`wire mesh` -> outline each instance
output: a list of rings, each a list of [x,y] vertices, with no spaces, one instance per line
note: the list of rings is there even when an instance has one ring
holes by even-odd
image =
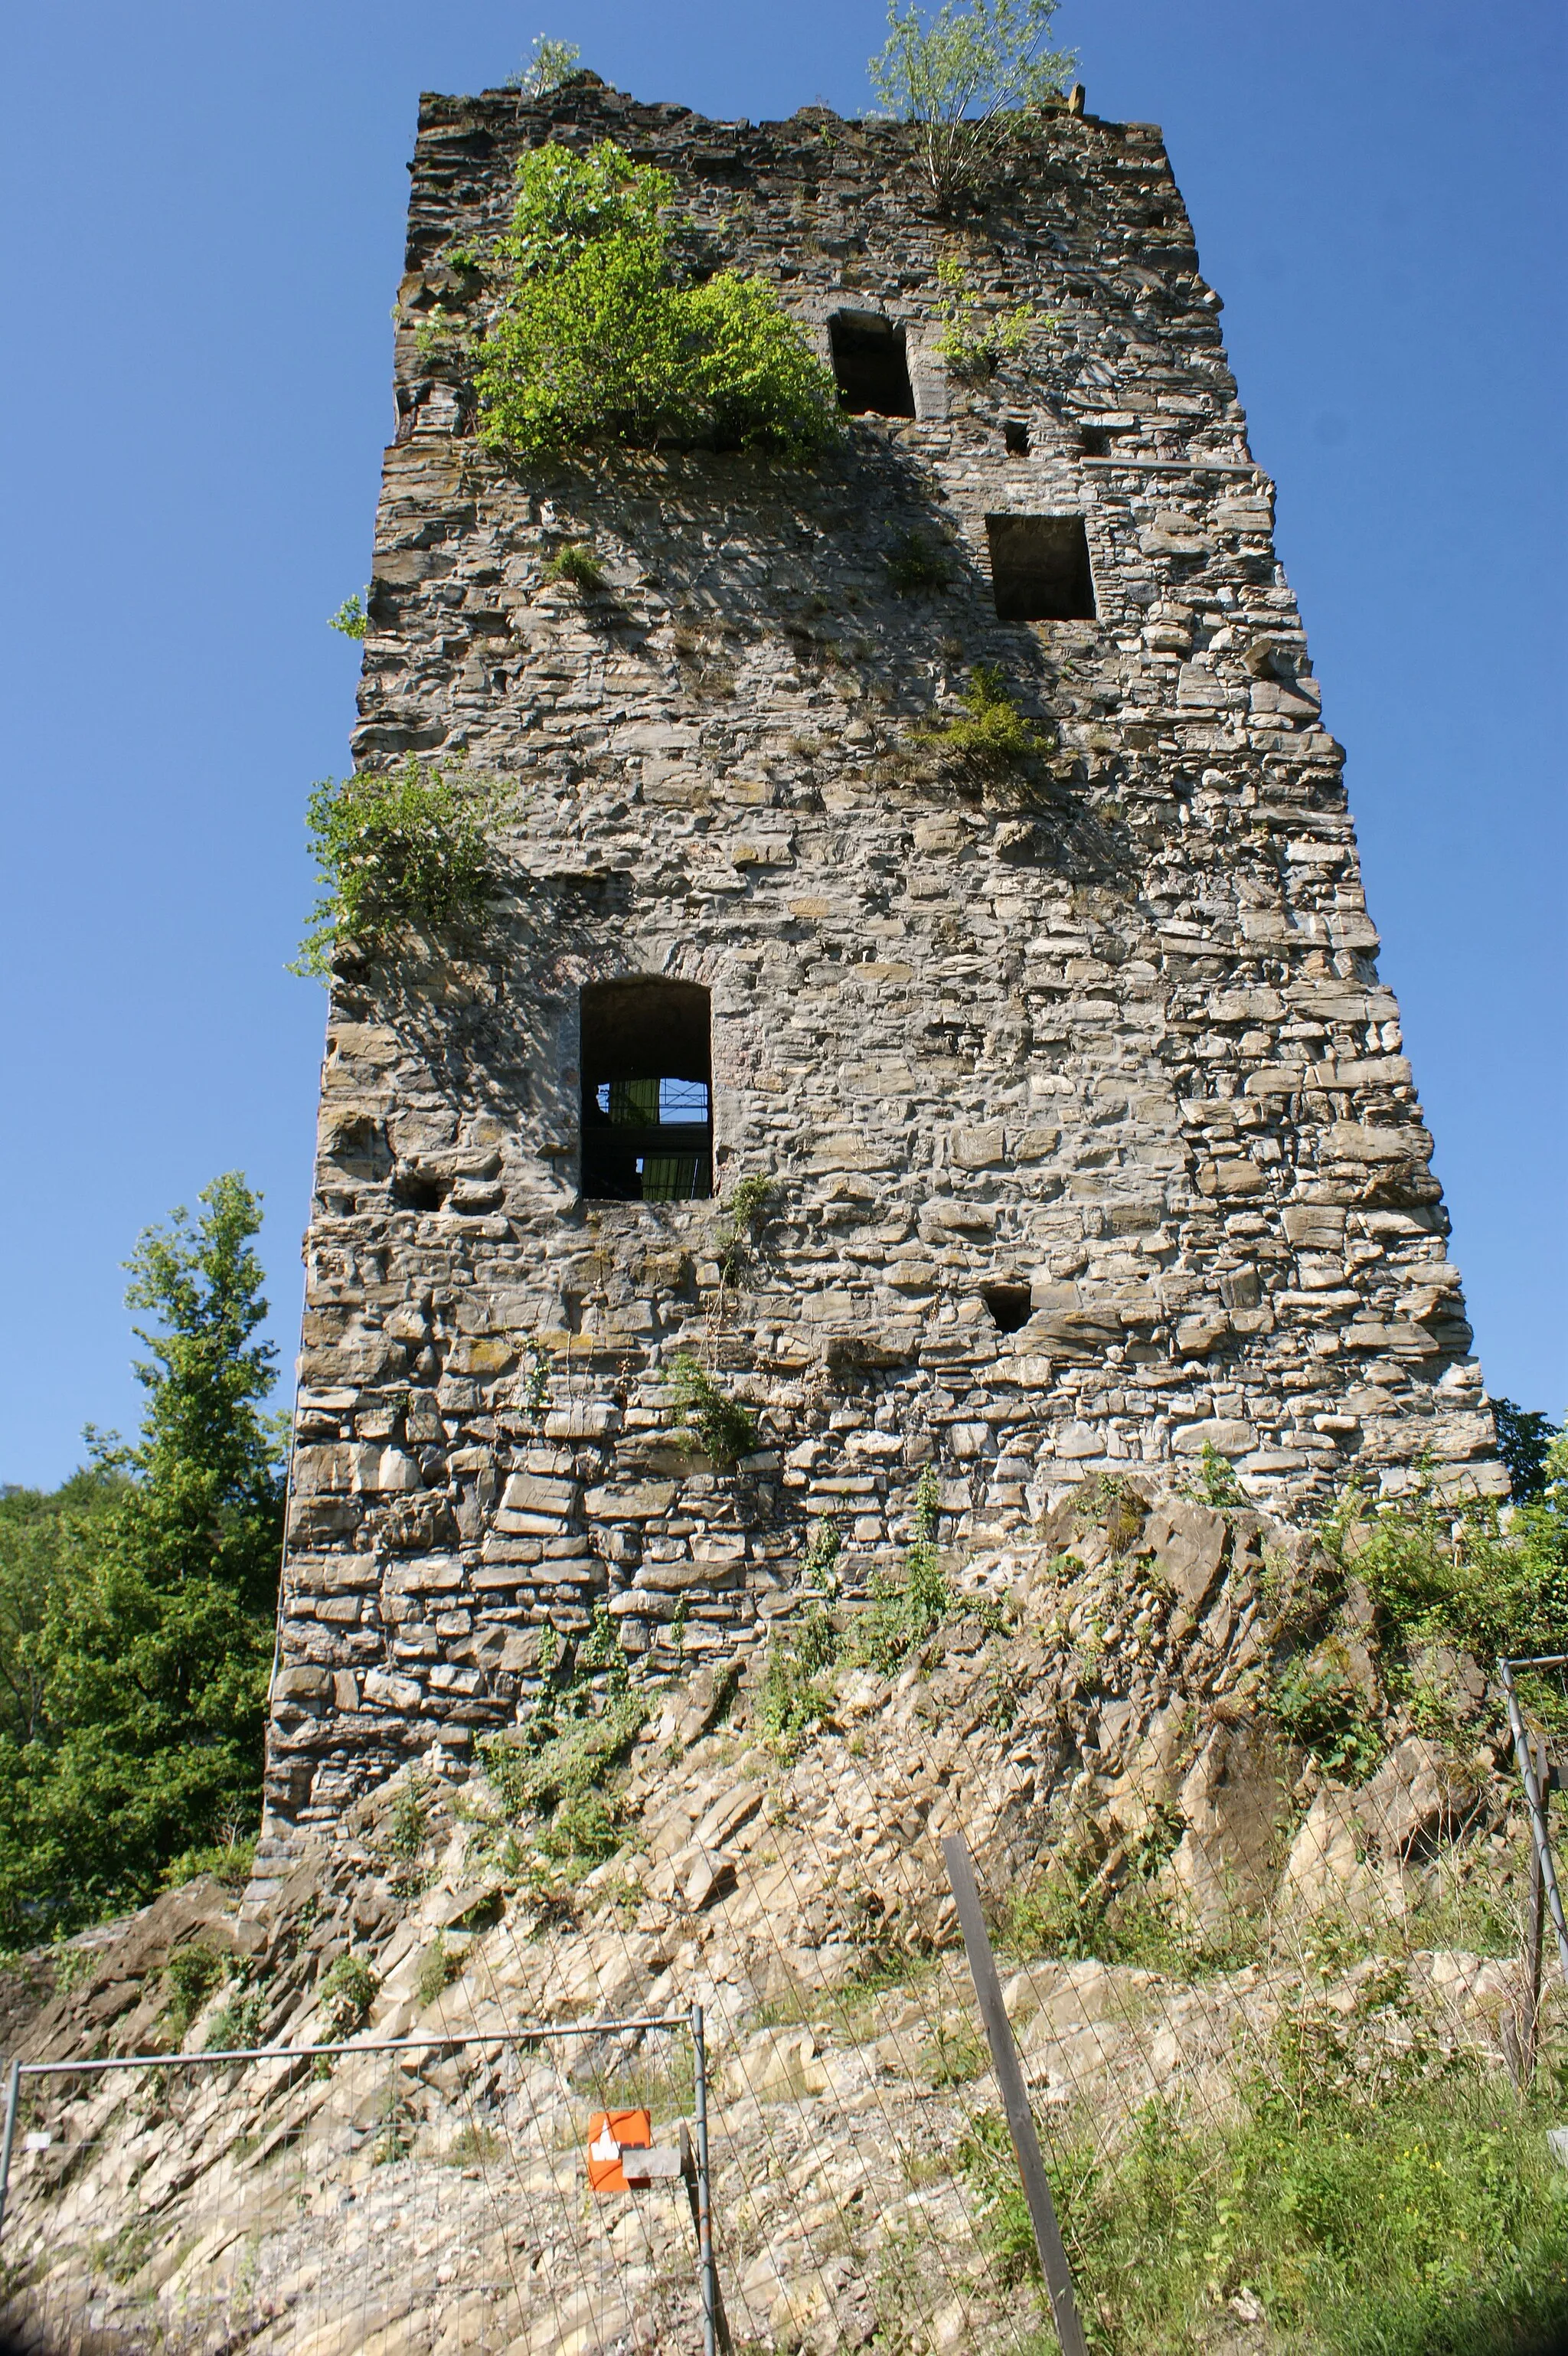
[[[692,2077],[690,2034],[685,2025],[534,2040],[454,2043],[412,2051],[249,2057],[215,2068],[179,2058],[108,2072],[63,2069],[23,2076],[3,2244],[6,2329],[22,2350],[57,2356],[112,2346],[131,2355],[241,2346],[316,2356],[437,2348],[475,2352],[702,2346],[694,2231],[685,2184],[659,2181],[609,2200],[588,2191],[583,2148],[592,2109],[649,2104],[657,2132],[673,2129],[672,2103],[689,2108]]]

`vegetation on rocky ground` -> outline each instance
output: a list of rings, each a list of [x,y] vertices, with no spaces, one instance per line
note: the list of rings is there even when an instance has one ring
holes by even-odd
[[[128,1306],[154,1320],[136,1333],[149,1355],[136,1370],[147,1396],[143,1429],[134,1446],[93,1434],[94,1465],[50,1494],[16,1490],[0,1498],[0,1944],[27,1946],[150,1898],[175,1860],[199,1861],[205,1847],[232,1870],[237,1843],[256,1819],[282,1530],[281,1432],[261,1409],[274,1383],[272,1346],[254,1337],[267,1312],[252,1238],[261,1226],[261,1199],[232,1172],[203,1191],[198,1216],[177,1210],[168,1228],[144,1232],[129,1264]]]

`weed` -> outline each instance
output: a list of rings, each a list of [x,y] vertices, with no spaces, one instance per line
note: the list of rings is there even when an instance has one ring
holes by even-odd
[[[742,1179],[731,1192],[726,1205],[728,1218],[718,1241],[717,1253],[721,1286],[735,1286],[757,1257],[760,1239],[766,1226],[775,1218],[782,1191],[776,1181],[760,1174]]]
[[[466,1948],[455,1949],[448,1947],[443,1932],[439,1931],[422,1954],[414,1989],[416,2002],[421,2011],[433,2005],[443,1994],[464,1971],[468,1958]]]
[[[477,2167],[483,2169],[494,2164],[502,2155],[503,2146],[499,2137],[494,2131],[467,2120],[443,2155],[445,2164],[454,2168]]]
[[[549,584],[570,586],[584,593],[592,593],[603,588],[604,575],[602,567],[589,548],[581,544],[566,543],[542,566],[541,578]]]
[[[839,1631],[826,1607],[814,1601],[794,1621],[789,1640],[775,1631],[770,1644],[756,1708],[756,1724],[773,1749],[786,1756],[797,1749],[807,1734],[831,1712],[832,1689],[818,1680],[837,1660],[840,1644]]]
[[[427,1829],[427,1811],[422,1783],[411,1772],[394,1795],[388,1835],[388,1846],[394,1857],[406,1866],[417,1862],[424,1845]]]
[[[68,1944],[63,1930],[57,1928],[48,1952],[51,1968],[51,1994],[68,2003],[79,1985],[93,1976],[99,1957],[92,1950]]]
[[[1339,1638],[1329,1637],[1309,1657],[1295,1656],[1272,1678],[1267,1707],[1283,1730],[1307,1751],[1326,1773],[1353,1783],[1365,1780],[1381,1760],[1384,1748],[1382,1733],[1361,1686],[1353,1676],[1345,1645]]]
[[[646,1717],[646,1702],[622,1690],[596,1712],[591,1688],[579,1686],[541,1698],[519,1734],[490,1738],[479,1746],[485,1772],[510,1816],[533,1815],[539,1824],[533,1838],[539,1857],[581,1871],[613,1856],[622,1840],[622,1818],[607,1782]],[[518,1858],[526,1878],[534,1878],[524,1852]]]
[[[688,1352],[675,1357],[670,1369],[671,1387],[678,1413],[709,1459],[721,1470],[733,1470],[740,1458],[755,1451],[758,1436],[756,1421],[745,1406],[730,1396]]]
[[[541,1421],[549,1408],[551,1365],[550,1355],[548,1349],[537,1341],[530,1341],[526,1344],[528,1360],[528,1371],[524,1406],[526,1413],[536,1421]]]
[[[901,597],[944,594],[951,584],[954,571],[951,558],[941,543],[928,534],[908,529],[896,537],[882,557],[891,589]]]
[[[1229,1461],[1206,1440],[1197,1465],[1189,1478],[1178,1485],[1179,1492],[1213,1507],[1243,1507],[1250,1502]]]
[[[905,1551],[901,1580],[896,1580],[878,1572],[871,1581],[871,1604],[859,1615],[854,1631],[853,1659],[887,1676],[902,1664],[911,1653],[925,1642],[949,1612],[953,1600],[941,1569],[935,1532],[941,1494],[934,1467],[929,1464],[923,1470],[915,1493],[912,1537]]]

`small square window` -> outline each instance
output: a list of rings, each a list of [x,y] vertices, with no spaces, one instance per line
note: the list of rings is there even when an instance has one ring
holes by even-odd
[[[1003,620],[1093,620],[1097,612],[1083,518],[1080,515],[1040,516],[1004,514],[986,517],[997,614]]]
[[[1027,420],[1010,418],[1004,421],[1004,438],[1007,454],[1012,456],[1027,456],[1029,452],[1029,433]]]

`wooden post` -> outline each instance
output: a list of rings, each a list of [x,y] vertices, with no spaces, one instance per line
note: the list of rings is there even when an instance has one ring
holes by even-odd
[[[965,1941],[967,1957],[1030,2213],[1062,2356],[1087,2356],[1070,2270],[1009,2021],[1007,2016],[969,1855],[961,1835],[944,1838],[943,1851]]]

